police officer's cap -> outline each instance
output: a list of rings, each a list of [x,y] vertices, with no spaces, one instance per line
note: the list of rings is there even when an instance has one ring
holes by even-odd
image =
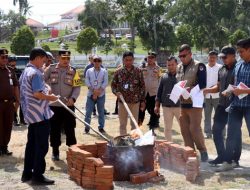
[[[46,52],[47,56],[51,57],[53,60],[54,58],[51,52],[48,51]]]
[[[0,55],[8,55],[8,50],[4,48],[0,48]]]
[[[71,53],[69,50],[59,50],[59,56],[66,57],[70,57]]]
[[[222,49],[220,54],[219,55],[220,57],[224,57],[230,54],[233,55],[237,54],[236,53],[236,50],[232,47],[228,46],[224,46]]]
[[[156,52],[152,51],[150,51],[149,53],[148,51],[148,56],[152,56],[156,57],[157,56]]]
[[[216,55],[217,57],[218,53],[216,50],[212,50],[210,51],[209,51],[208,55]]]
[[[9,56],[8,59],[9,62],[13,61],[17,61],[17,57],[15,56]]]
[[[101,60],[103,59],[99,56],[98,55],[94,55],[93,58],[93,60]]]

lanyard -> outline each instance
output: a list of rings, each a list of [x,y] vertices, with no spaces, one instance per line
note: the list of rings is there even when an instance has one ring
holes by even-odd
[[[96,72],[96,70],[94,69],[94,75],[95,75],[95,78],[97,80],[98,79],[98,76],[100,72],[100,70],[98,72]],[[96,74],[97,73],[97,74]]]

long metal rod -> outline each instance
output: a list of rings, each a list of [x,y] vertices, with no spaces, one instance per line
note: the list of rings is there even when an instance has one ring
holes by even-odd
[[[111,143],[113,142],[101,133],[94,129],[93,127],[83,120],[74,112],[58,98],[58,99],[57,101],[67,110],[76,118],[81,122],[85,124],[86,125],[97,134],[107,141]]]
[[[127,111],[130,118],[133,122],[136,128],[139,129],[140,129],[136,120],[135,119],[128,106],[124,99],[123,95],[120,95],[120,98],[126,110]]]

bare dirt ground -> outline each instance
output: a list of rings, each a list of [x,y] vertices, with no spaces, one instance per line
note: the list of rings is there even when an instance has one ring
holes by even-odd
[[[250,189],[250,140],[244,123],[243,128],[243,151],[240,163],[242,167],[234,171],[219,173],[215,173],[213,168],[209,167],[206,163],[201,165],[201,174],[198,178],[195,183],[186,182],[184,175],[173,171],[161,170],[161,173],[164,174],[166,181],[158,184],[152,184],[148,183],[140,185],[133,185],[128,182],[114,182],[114,189],[146,189],[150,190],[167,189],[237,189]],[[54,186],[33,186],[28,183],[22,183],[20,180],[23,167],[23,162],[27,131],[27,127],[23,126],[21,127],[13,127],[12,137],[9,148],[13,152],[13,156],[9,157],[4,156],[0,158],[0,189],[3,190],[14,189],[18,190],[29,189],[44,189],[71,190],[82,189],[69,179],[67,174],[66,159],[66,153],[67,147],[64,142],[60,148],[61,154],[61,161],[55,162],[51,161],[51,148],[49,151],[46,158],[47,165],[45,175],[57,181]],[[113,115],[106,116],[106,124],[105,129],[107,132],[107,136],[114,137],[119,135],[118,117]],[[82,143],[95,142],[99,137],[92,132],[88,135],[83,133],[84,128],[82,123],[77,122],[76,134],[78,143]],[[112,113],[114,110],[116,97],[110,92],[110,87],[107,88],[106,103],[106,109]],[[183,142],[178,125],[175,120],[173,130],[173,138],[175,143],[183,144]],[[86,88],[83,87],[79,98],[77,102],[77,108],[84,108],[86,101]],[[206,141],[210,158],[214,158],[216,154],[213,141],[210,139]],[[164,139],[163,118],[161,117],[160,125],[161,125],[160,129],[156,132],[158,139]],[[142,128],[145,133],[148,129],[147,125],[148,119],[148,115],[147,115]],[[93,117],[91,125],[96,129],[98,125],[97,118]],[[63,136],[62,141],[65,142],[65,137]],[[78,115],[81,115],[77,112]]]

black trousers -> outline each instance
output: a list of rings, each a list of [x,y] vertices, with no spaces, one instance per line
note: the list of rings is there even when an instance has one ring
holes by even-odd
[[[50,129],[50,125],[49,120],[45,120],[37,123],[30,124],[28,128],[27,142],[25,151],[24,166],[24,172],[22,172],[26,175],[30,175],[33,173],[34,178],[35,177],[40,177],[44,174],[46,166],[45,157],[48,151],[49,144],[48,141]]]
[[[50,120],[51,126],[50,139],[50,143],[51,147],[58,148],[61,144],[61,130],[63,127],[66,137],[66,145],[69,146],[76,144],[75,129],[76,125],[76,121],[74,116],[68,111],[64,108],[62,107],[50,106],[51,109],[54,113],[53,117]],[[73,111],[74,111],[74,107],[72,106],[73,107],[68,107]]]
[[[150,129],[153,129],[159,126],[159,116],[154,113],[155,101],[156,96],[150,96],[148,92],[147,94],[146,99],[146,109],[150,115],[149,126]],[[139,113],[138,122],[140,126],[143,122],[145,117],[145,111],[143,111],[139,110]]]

